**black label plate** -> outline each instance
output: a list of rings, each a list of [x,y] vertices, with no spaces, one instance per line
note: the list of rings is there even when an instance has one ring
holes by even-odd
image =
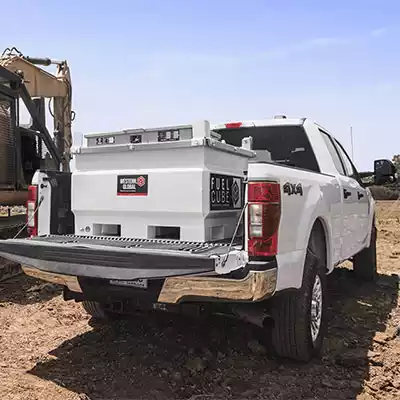
[[[243,178],[225,175],[215,174],[210,174],[210,210],[233,210],[242,208],[243,204]]]
[[[148,196],[148,175],[117,175],[117,196]]]

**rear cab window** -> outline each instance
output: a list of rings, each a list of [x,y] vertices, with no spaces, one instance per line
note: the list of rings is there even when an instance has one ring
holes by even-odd
[[[234,146],[240,147],[242,143],[242,139],[251,136],[253,139],[253,150],[258,154],[253,162],[272,162],[288,166],[307,170],[315,172],[321,172],[313,150],[303,127],[299,125],[280,125],[278,126],[259,126],[228,129],[215,130],[225,142]]]

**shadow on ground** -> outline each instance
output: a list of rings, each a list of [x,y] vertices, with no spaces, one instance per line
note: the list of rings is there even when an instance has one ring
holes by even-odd
[[[62,287],[54,284],[48,283],[22,274],[1,282],[0,283],[0,303],[7,302],[25,305],[48,301],[52,298],[61,294],[62,292]]]
[[[119,322],[107,327],[101,327],[65,342],[50,353],[56,358],[36,365],[30,372],[40,378],[52,381],[75,392],[85,394],[82,398],[99,399],[187,399],[191,398],[234,399],[260,398],[277,399],[354,399],[362,390],[364,380],[368,379],[372,361],[368,354],[373,345],[376,332],[384,330],[391,311],[396,306],[398,290],[394,280],[382,278],[381,283],[361,285],[353,279],[351,270],[339,269],[330,277],[331,305],[329,309],[330,326],[322,356],[306,365],[276,359],[271,355],[263,354],[266,349],[251,342],[255,337],[262,341],[262,331],[243,323],[216,318],[199,321],[164,314],[151,318],[142,316],[132,320]]]

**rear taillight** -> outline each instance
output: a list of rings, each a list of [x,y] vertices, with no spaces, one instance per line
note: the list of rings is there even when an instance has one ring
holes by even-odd
[[[248,187],[248,253],[250,257],[265,257],[272,256],[277,254],[278,240],[278,231],[281,213],[281,205],[280,184],[273,182],[249,182]]]
[[[36,236],[38,233],[38,222],[37,213],[34,212],[37,208],[37,185],[32,185],[28,187],[28,198],[26,207],[27,209],[27,226],[28,236]]]

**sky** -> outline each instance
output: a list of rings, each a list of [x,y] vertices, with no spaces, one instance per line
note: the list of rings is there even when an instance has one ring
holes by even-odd
[[[400,151],[400,128],[395,121],[400,104],[400,1],[394,0],[240,0],[116,0],[112,1],[94,0],[59,2],[43,0],[19,0],[16,15],[14,2],[5,2],[1,8],[2,15],[0,49],[15,46],[26,55],[68,60],[71,70],[73,89],[73,108],[77,114],[73,126],[75,144],[80,145],[80,134],[133,128],[188,124],[202,118],[213,123],[267,118],[279,114],[295,117],[308,117],[318,122],[331,132],[351,154],[350,125],[353,129],[355,162],[359,170],[372,170],[374,158],[390,158]]]

